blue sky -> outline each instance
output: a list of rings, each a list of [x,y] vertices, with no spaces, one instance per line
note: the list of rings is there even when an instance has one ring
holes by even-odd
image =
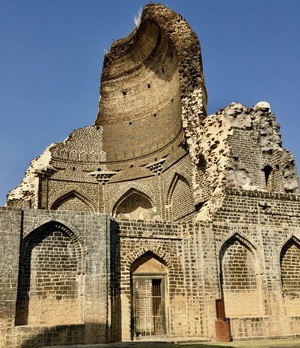
[[[40,155],[49,144],[63,140],[75,129],[92,124],[96,117],[99,94],[99,84],[104,52],[110,48],[113,41],[129,34],[134,27],[134,18],[146,1],[134,0],[0,0],[0,113],[1,117],[0,138],[1,159],[0,176],[0,205],[4,205],[6,194],[20,183],[31,159]],[[182,15],[189,23],[200,39],[208,99],[208,112],[212,113],[234,101],[251,106],[262,100],[269,102],[281,125],[284,147],[293,152],[300,169],[300,154],[299,139],[300,119],[299,115],[300,103],[299,93],[300,75],[300,0],[167,0],[161,2]]]

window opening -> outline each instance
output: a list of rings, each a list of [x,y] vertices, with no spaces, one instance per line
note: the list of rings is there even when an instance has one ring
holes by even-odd
[[[273,185],[274,187],[273,180],[273,168],[271,166],[267,165],[266,165],[263,170],[265,175],[265,179],[266,187],[269,192],[272,192],[273,190]]]

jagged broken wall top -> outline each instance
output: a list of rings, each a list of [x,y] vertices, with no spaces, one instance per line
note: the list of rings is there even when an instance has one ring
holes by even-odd
[[[206,115],[206,93],[202,68],[201,52],[199,40],[188,24],[180,15],[161,5],[150,4],[144,7],[139,26],[129,36],[114,43],[105,57],[101,82],[101,96],[98,116],[95,123],[104,127],[104,141],[109,157],[116,159],[113,152],[120,152],[116,148],[116,142],[111,141],[113,133],[113,138],[126,148],[133,148],[137,151],[139,146],[134,141],[137,134],[143,137],[143,146],[153,144],[158,136],[158,141],[171,141],[181,129],[183,124],[186,140],[192,145],[196,140],[195,130],[200,122]],[[133,140],[128,143],[124,140],[124,128]],[[167,143],[159,143],[153,151],[163,147]],[[139,128],[139,124],[143,124],[148,132],[146,132]],[[126,159],[130,158],[130,154],[126,154]],[[134,126],[140,131],[135,132]],[[106,129],[108,137],[105,139]],[[164,117],[159,117],[162,112]],[[161,118],[163,122],[157,122]]]
[[[298,181],[294,157],[282,147],[279,127],[268,103],[262,102],[251,108],[234,103],[210,116],[206,116],[206,102],[207,98],[204,80],[199,40],[188,24],[180,15],[161,5],[149,4],[144,8],[139,26],[126,38],[116,41],[105,56],[101,81],[99,111],[94,125],[75,130],[64,142],[50,145],[40,157],[32,161],[21,184],[8,194],[8,204],[14,201],[30,202],[26,206],[38,208],[39,181],[48,177],[57,180],[72,180],[80,182],[98,183],[100,178],[111,179],[110,183],[149,177],[156,174],[149,169],[157,164],[164,170],[176,165],[177,160],[187,154],[190,158],[193,175],[192,179],[195,205],[204,205],[200,212],[204,216],[216,206],[212,197],[219,197],[223,188],[231,188],[275,192],[298,193]]]
[[[237,103],[232,103],[227,107],[206,118],[199,130],[201,139],[198,157],[198,165],[199,171],[204,173],[205,181],[201,181],[195,194],[197,203],[204,205],[196,217],[197,220],[208,220],[222,204],[224,197],[224,193],[226,189],[253,190],[272,193],[298,193],[298,179],[294,155],[283,148],[280,133],[280,127],[271,111],[270,105],[266,102],[260,102],[250,108]]]
[[[30,206],[37,207],[38,185],[38,175],[51,176],[61,179],[70,177],[86,181],[96,181],[96,172],[116,172],[113,180],[122,180],[138,178],[153,175],[148,166],[154,162],[165,161],[164,167],[168,168],[187,152],[181,144],[187,141],[192,147],[197,137],[194,131],[206,114],[206,93],[203,74],[199,40],[188,24],[180,15],[161,5],[149,4],[144,8],[139,26],[127,37],[114,43],[105,57],[101,82],[99,112],[94,126],[75,131],[63,142],[51,145],[38,159],[33,160],[20,186],[9,194],[8,201],[23,199],[31,202]],[[77,170],[79,163],[81,168]]]

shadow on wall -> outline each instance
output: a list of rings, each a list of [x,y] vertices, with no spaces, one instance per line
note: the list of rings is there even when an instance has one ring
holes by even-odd
[[[41,327],[37,328],[29,327],[19,327],[15,333],[19,338],[24,337],[23,342],[16,346],[20,348],[37,348],[55,346],[85,344],[96,344],[100,342],[109,342],[110,338],[107,336],[110,329],[104,324],[85,323],[87,324],[70,325],[66,325],[51,327]],[[33,335],[29,331],[37,329],[39,332]],[[25,337],[30,335],[31,337],[26,339]]]
[[[15,326],[14,330],[12,330],[12,338],[10,342],[7,342],[7,347],[14,348],[36,348],[56,346],[64,346],[106,343],[110,346],[109,342],[113,342],[120,341],[121,337],[120,295],[119,276],[119,244],[117,234],[117,224],[112,220],[110,226],[111,229],[109,234],[110,242],[110,251],[111,257],[109,265],[111,277],[107,285],[111,296],[111,301],[106,304],[110,306],[108,313],[112,314],[107,318],[107,322],[101,323],[96,323],[90,322],[79,324],[74,324],[50,326],[26,325]],[[95,300],[100,300],[96,298]]]

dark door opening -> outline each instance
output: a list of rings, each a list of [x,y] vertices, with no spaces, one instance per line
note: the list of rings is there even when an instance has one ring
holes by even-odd
[[[158,336],[165,335],[165,312],[164,289],[164,278],[137,277],[133,277],[133,311],[134,333],[134,338],[140,338],[148,336]]]

